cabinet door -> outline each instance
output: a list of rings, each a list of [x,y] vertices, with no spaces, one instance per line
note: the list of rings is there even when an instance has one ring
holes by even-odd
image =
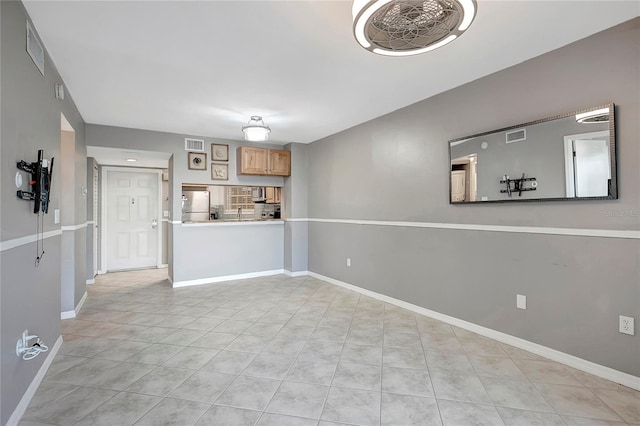
[[[266,203],[270,204],[271,203],[275,203],[275,188],[273,187],[266,187]]]
[[[246,174],[263,175],[267,174],[267,149],[262,148],[244,147],[239,147],[237,157],[238,165],[238,174]]]
[[[274,203],[278,204],[281,203],[281,189],[280,187],[276,187],[275,189],[274,187]]]
[[[290,176],[291,172],[291,154],[289,151],[279,150],[269,150],[268,163],[269,163],[268,172],[269,175],[284,176]]]

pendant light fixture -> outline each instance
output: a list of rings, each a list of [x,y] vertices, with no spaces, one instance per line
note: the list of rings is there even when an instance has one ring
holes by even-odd
[[[270,128],[264,122],[261,116],[252,116],[246,126],[241,127],[243,132],[245,140],[254,142],[267,141],[269,138]]]
[[[352,11],[353,17],[353,29],[356,40],[362,47],[376,54],[391,56],[408,56],[427,52],[443,46],[453,41],[468,29],[475,17],[477,8],[476,0],[354,0]]]

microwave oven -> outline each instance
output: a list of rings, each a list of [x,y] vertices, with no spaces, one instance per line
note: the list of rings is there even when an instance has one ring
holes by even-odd
[[[252,201],[255,202],[262,202],[266,201],[266,188],[264,187],[253,187],[252,190]]]

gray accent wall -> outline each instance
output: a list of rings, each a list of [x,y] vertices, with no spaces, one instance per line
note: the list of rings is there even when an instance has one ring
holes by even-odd
[[[640,115],[640,19],[634,20],[321,140],[309,145],[308,194],[309,217],[316,218],[598,229],[640,231],[640,131],[637,120]],[[640,240],[473,231],[309,222],[309,270],[342,281],[509,334],[637,376],[640,376],[640,333],[630,336],[618,333],[618,315],[640,318]],[[619,200],[497,204],[449,205],[448,140],[611,102],[616,104]],[[516,293],[528,297],[528,310],[516,310]],[[345,257],[352,258],[352,267],[346,267]]]
[[[44,216],[44,232],[60,231],[60,224],[54,224],[54,209],[63,209],[61,194],[62,190],[60,169],[61,139],[61,112],[75,129],[75,148],[73,164],[76,169],[76,180],[71,183],[73,195],[73,225],[86,222],[86,207],[79,191],[85,180],[85,124],[75,106],[70,92],[66,89],[65,100],[56,100],[54,96],[55,83],[63,83],[50,57],[45,54],[45,76],[40,73],[25,50],[27,14],[19,1],[1,1],[0,6],[0,59],[2,66],[0,81],[0,115],[2,119],[0,126],[0,202],[2,214],[0,220],[0,240],[4,244],[9,240],[36,235],[36,215],[32,214],[33,203],[16,199],[14,180],[17,160],[36,161],[38,149],[44,149],[46,158],[57,157],[53,173],[50,213]],[[61,234],[44,239],[45,254],[38,268],[34,266],[36,243],[29,243],[0,251],[0,263],[3,267],[0,272],[0,352],[2,359],[0,367],[0,424],[6,423],[49,354],[43,354],[30,361],[24,361],[15,355],[16,341],[25,329],[40,336],[51,349],[60,335],[61,289]],[[84,283],[85,266],[83,258],[80,266],[76,262],[72,273]],[[76,243],[75,254],[84,252],[84,233],[79,232],[74,239]],[[77,301],[81,289],[77,286],[72,293]],[[28,181],[28,175],[23,172],[23,180]],[[24,183],[22,189],[28,190]]]
[[[284,202],[282,208],[283,217],[288,220],[285,224],[284,261],[284,270],[292,272],[308,271],[308,224],[304,222],[289,221],[308,217],[308,171],[309,165],[308,150],[309,146],[304,144],[290,143],[283,148],[291,152],[291,176],[285,179],[285,184],[283,190],[283,196]]]

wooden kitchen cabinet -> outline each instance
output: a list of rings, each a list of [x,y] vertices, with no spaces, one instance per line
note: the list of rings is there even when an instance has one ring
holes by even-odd
[[[268,149],[264,148],[244,147],[237,148],[237,170],[239,175],[261,175],[284,176],[290,176],[291,164],[291,154],[289,151]]]
[[[291,176],[291,152],[283,150],[274,150],[268,149],[268,167],[269,175],[284,176]]]
[[[268,204],[277,204],[281,203],[281,188],[279,187],[266,187],[266,201],[264,201]]]

